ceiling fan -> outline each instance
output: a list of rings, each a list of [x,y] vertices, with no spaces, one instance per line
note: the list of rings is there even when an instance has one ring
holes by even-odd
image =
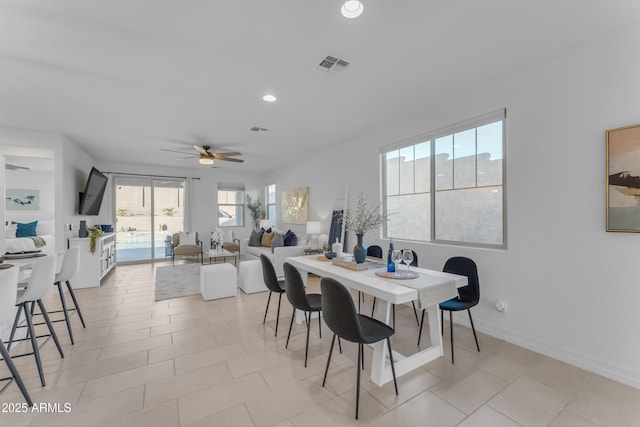
[[[238,159],[230,156],[238,156],[242,154],[238,152],[211,152],[211,146],[207,145],[198,146],[193,144],[193,147],[198,153],[191,153],[166,149],[160,149],[163,151],[184,154],[188,156],[177,158],[177,160],[184,160],[197,158],[200,164],[210,165],[214,163],[215,160],[227,161],[239,163],[243,163],[244,159]]]
[[[30,170],[30,168],[28,167],[20,166],[8,163],[7,164],[6,162],[5,167],[7,170]]]

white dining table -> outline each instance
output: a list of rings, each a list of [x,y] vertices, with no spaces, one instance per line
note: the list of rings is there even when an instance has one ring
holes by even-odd
[[[377,298],[375,318],[389,324],[391,304],[400,304],[416,301],[426,309],[428,314],[430,339],[431,345],[410,355],[404,355],[393,349],[393,356],[396,375],[401,376],[443,355],[442,339],[440,329],[439,303],[457,296],[457,288],[468,285],[467,277],[411,266],[411,270],[417,272],[419,277],[415,279],[404,280],[390,279],[377,276],[374,270],[357,271],[336,265],[329,261],[321,261],[317,255],[290,257],[285,260],[298,269],[306,283],[307,273],[312,273],[321,277],[331,277],[351,289],[363,292]],[[381,386],[393,379],[388,357],[388,350],[384,340],[372,345],[373,355],[371,374],[371,381]]]

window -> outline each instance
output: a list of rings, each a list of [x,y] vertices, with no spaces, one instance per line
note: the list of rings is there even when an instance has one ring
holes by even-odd
[[[505,245],[504,214],[504,148],[505,110],[496,112],[384,149],[382,154],[384,206],[389,216],[385,231],[386,237],[410,240],[444,242],[501,247]]]
[[[266,208],[267,220],[268,218],[274,227],[276,224],[276,184],[272,184],[265,187],[265,199],[267,202],[267,210]]]
[[[239,227],[244,226],[244,200],[245,196],[244,185],[234,184],[226,184],[218,183],[218,223],[220,227]]]

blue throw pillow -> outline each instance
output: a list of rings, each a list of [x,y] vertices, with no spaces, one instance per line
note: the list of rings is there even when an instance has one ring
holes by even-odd
[[[258,231],[253,231],[250,237],[249,242],[249,246],[260,246],[261,244],[262,237],[264,232],[264,229],[262,229]]]
[[[290,230],[285,234],[284,239],[284,246],[296,246],[297,244],[297,237],[293,231]]]
[[[39,221],[35,221],[30,223],[25,223],[11,222],[17,225],[16,238],[24,237],[37,236],[36,230],[38,222]]]

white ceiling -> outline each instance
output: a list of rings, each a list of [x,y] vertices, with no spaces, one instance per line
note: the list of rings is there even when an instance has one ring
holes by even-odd
[[[557,56],[618,29],[639,23],[640,3],[636,0],[411,0],[366,0],[363,16],[351,21],[340,16],[340,0],[153,0],[0,0],[0,125],[65,133],[98,161],[192,166],[159,148],[191,150],[189,144],[209,144],[217,148],[243,152],[246,162],[241,165],[222,163],[225,170],[265,172],[300,157],[353,138],[379,126],[402,119],[445,97],[450,98]],[[313,70],[326,55],[335,55],[351,63],[349,69],[337,75]],[[270,105],[260,99],[267,91],[276,94],[278,101]],[[258,134],[248,130],[254,125],[270,129]],[[594,58],[594,66],[602,64],[605,58]]]

